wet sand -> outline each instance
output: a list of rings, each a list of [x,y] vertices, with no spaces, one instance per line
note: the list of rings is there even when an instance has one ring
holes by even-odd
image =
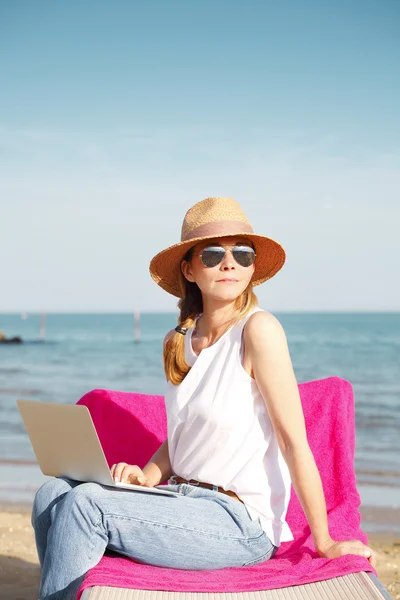
[[[0,505],[0,594],[1,600],[37,600],[40,573],[33,532],[30,521],[30,511],[28,506]],[[377,570],[379,579],[394,599],[400,600],[400,536],[390,531],[390,523],[399,526],[400,509],[385,509],[384,522],[382,518],[382,510],[374,507],[361,507],[361,512],[363,517],[362,528],[368,535],[370,545],[377,554]],[[369,531],[377,526],[383,529],[379,532]]]

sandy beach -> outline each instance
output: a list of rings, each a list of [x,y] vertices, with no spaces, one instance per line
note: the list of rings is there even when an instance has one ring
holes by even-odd
[[[30,521],[29,507],[25,506],[2,505],[0,509],[0,596],[2,600],[37,600],[40,573],[33,532]],[[400,600],[400,536],[389,532],[368,532],[369,544],[378,554],[377,570],[379,579],[394,599]],[[366,532],[370,527],[371,523],[379,523],[379,515],[383,512],[373,507],[365,507],[361,509]],[[395,523],[399,523],[399,508],[385,513],[385,522],[388,523],[388,515]]]

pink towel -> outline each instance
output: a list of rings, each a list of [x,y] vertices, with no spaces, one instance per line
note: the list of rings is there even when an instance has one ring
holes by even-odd
[[[120,556],[104,556],[98,565],[89,571],[77,595],[78,600],[84,589],[91,586],[109,586],[153,590],[207,592],[235,592],[272,589],[308,583],[362,571],[377,573],[366,558],[350,554],[334,559],[321,558],[315,550],[309,526],[292,485],[287,520],[295,539],[289,542],[283,542],[275,556],[267,562],[252,566],[214,570],[182,570],[142,564]],[[357,489],[354,468],[355,433],[353,388],[349,382],[339,376],[298,384],[306,423],[308,440],[321,476],[327,508],[330,535],[337,541],[357,539],[368,545],[368,537],[360,528],[361,515],[359,511],[360,497]],[[124,461],[143,467],[167,436],[164,397],[103,390],[94,390],[83,397],[78,403],[85,404],[89,408],[110,466],[115,462]]]

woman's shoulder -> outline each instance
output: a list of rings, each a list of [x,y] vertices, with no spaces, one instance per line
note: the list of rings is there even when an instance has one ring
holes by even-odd
[[[245,339],[246,338],[252,339],[250,338],[255,335],[261,331],[262,333],[273,330],[283,330],[282,325],[275,315],[267,311],[263,310],[258,310],[249,316],[246,322],[244,330]]]

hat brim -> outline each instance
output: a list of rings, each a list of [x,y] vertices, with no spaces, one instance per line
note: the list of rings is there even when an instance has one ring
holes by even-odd
[[[252,285],[256,286],[273,277],[284,265],[286,258],[286,254],[284,248],[277,242],[271,238],[258,234],[238,231],[234,234],[215,235],[205,236],[178,243],[169,247],[155,255],[151,261],[149,268],[151,276],[155,282],[167,292],[179,298],[181,297],[179,284],[180,270],[180,263],[188,250],[199,242],[208,239],[214,239],[220,237],[236,237],[241,236],[245,237],[253,242],[256,252],[255,269],[252,278]]]

